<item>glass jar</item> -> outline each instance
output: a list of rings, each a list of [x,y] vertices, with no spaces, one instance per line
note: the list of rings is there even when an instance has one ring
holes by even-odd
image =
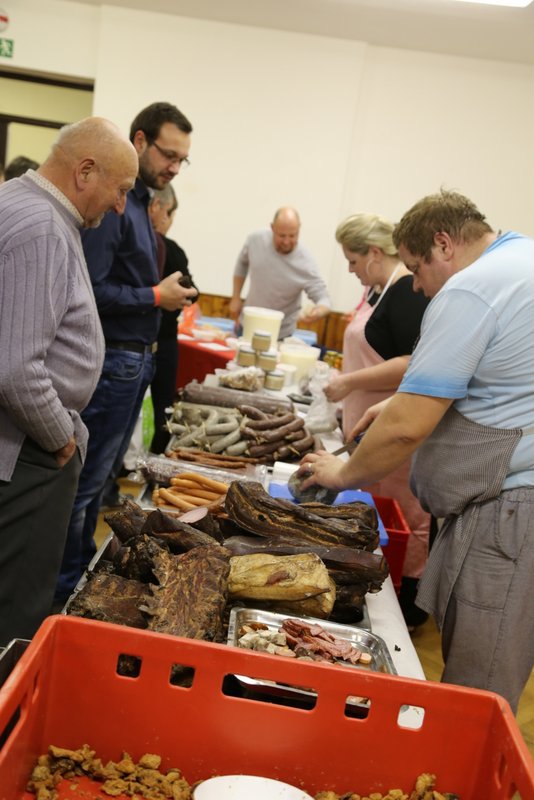
[[[266,371],[270,371],[275,370],[277,363],[277,353],[274,351],[267,351],[263,352],[259,352],[257,355],[257,366]]]
[[[256,362],[256,354],[254,350],[250,347],[246,346],[241,346],[238,350],[236,357],[236,361],[238,365],[244,367],[255,366]]]
[[[281,371],[274,370],[270,372],[267,372],[265,380],[265,388],[270,390],[279,391],[283,388],[285,381],[285,374]]]
[[[268,351],[270,348],[272,339],[271,334],[267,331],[259,330],[255,330],[253,334],[252,339],[251,345],[253,350],[260,352]]]

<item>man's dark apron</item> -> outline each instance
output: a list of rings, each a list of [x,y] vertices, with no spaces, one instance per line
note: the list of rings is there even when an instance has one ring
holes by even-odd
[[[441,628],[452,591],[475,533],[480,504],[499,496],[508,471],[512,455],[523,434],[534,433],[534,429],[500,429],[479,424],[469,420],[451,407],[430,436],[416,452],[412,462],[411,487],[424,509],[431,512],[436,518],[444,518],[444,522],[430,552],[427,564],[419,585],[417,605],[434,615],[439,628]]]

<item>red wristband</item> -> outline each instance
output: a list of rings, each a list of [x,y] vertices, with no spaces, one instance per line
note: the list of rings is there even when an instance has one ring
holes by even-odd
[[[158,285],[156,285],[152,287],[154,294],[154,305],[159,307],[160,303],[160,289]]]

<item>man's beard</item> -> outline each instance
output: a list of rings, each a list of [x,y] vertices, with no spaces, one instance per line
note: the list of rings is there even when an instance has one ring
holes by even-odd
[[[161,179],[161,175],[158,173],[154,173],[146,169],[140,160],[139,169],[139,176],[145,185],[150,188],[157,190],[160,190],[166,186],[171,181],[166,181]]]

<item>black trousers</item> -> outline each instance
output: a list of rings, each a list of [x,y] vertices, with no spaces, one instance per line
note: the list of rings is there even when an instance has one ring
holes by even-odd
[[[154,377],[151,383],[151,394],[154,412],[154,422],[155,430],[150,449],[152,453],[160,453],[164,452],[171,436],[165,428],[166,417],[165,409],[173,404],[176,394],[176,378],[178,359],[178,346],[176,338],[158,338],[158,349],[155,355],[155,363],[156,367]]]
[[[27,437],[24,442],[11,482],[0,482],[0,647],[5,645],[14,638],[31,638],[50,611],[61,563],[68,525],[81,469],[81,461],[78,451],[61,470],[58,466],[54,455],[45,451]]]

